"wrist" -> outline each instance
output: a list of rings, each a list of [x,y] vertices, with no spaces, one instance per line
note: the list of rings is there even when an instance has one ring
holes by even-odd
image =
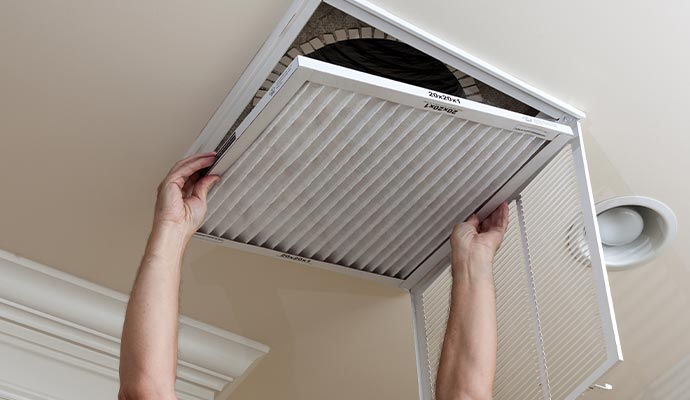
[[[149,237],[146,249],[146,257],[163,258],[172,261],[181,260],[182,256],[191,237],[187,230],[177,224],[171,223],[155,223]]]
[[[451,268],[452,276],[453,280],[461,280],[471,282],[489,282],[493,285],[493,263],[489,260],[453,260]]]
[[[176,222],[168,220],[154,220],[152,232],[163,234],[167,236],[174,237],[179,237],[189,239],[193,235],[193,231],[190,234],[188,226],[182,222]]]

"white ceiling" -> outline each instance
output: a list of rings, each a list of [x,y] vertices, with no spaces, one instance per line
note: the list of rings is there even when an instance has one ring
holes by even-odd
[[[155,186],[170,164],[186,150],[289,4],[288,0],[212,1],[37,2],[9,0],[0,3],[0,172],[3,194],[0,210],[0,247],[119,290],[128,291],[149,227]],[[639,269],[610,275],[626,361],[605,377],[615,388],[614,394],[589,394],[590,398],[631,399],[690,352],[687,284],[690,280],[689,242],[690,211],[684,207],[690,194],[690,140],[687,125],[690,60],[690,3],[615,0],[502,2],[375,0],[381,6],[543,90],[585,111],[586,144],[596,199],[632,193],[652,196],[669,204],[678,215],[681,230],[673,246],[658,261]],[[286,399],[357,398],[417,398],[409,300],[400,292],[352,278],[194,242],[186,259],[182,311],[192,316],[268,344],[273,350],[232,397],[238,399],[282,398]]]

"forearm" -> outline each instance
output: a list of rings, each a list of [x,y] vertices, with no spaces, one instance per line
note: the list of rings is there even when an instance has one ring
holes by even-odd
[[[442,354],[438,369],[436,395],[438,400],[462,399],[464,400],[491,399],[494,379],[497,342],[496,331],[495,292],[490,265],[456,265],[453,269],[453,278],[449,318],[443,345]]]
[[[177,358],[177,336],[179,293],[182,257],[187,240],[184,235],[172,227],[155,226],[149,238],[144,256],[137,275],[128,305],[122,334],[120,369],[121,391],[137,392],[137,398],[174,398],[174,387]]]

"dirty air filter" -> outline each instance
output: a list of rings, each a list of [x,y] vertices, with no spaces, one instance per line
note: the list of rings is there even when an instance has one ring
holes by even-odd
[[[240,125],[210,173],[222,175],[222,180],[210,194],[207,217],[200,231],[204,236],[248,244],[280,252],[281,256],[308,262],[322,262],[404,280],[446,240],[452,225],[476,211],[554,138],[571,135],[571,128],[304,57],[298,57]]]

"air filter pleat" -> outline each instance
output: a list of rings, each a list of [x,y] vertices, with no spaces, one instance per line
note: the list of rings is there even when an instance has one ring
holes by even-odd
[[[292,246],[291,250],[309,257],[316,255],[320,259],[326,259],[336,246],[340,239],[353,233],[356,228],[367,221],[377,202],[387,198],[397,187],[397,180],[403,180],[405,175],[416,169],[418,163],[424,159],[424,151],[430,141],[432,147],[445,137],[452,128],[451,123],[458,121],[451,118],[445,117],[438,120],[430,131],[417,146],[413,146],[399,156],[391,167],[384,170],[374,180],[369,176],[364,176],[357,194],[349,196],[349,202],[341,204],[341,210],[321,232],[314,235],[312,240],[301,241]],[[358,218],[351,218],[354,214]]]
[[[245,218],[251,220],[253,211],[265,209],[260,202],[266,202],[276,197],[282,188],[288,187],[290,182],[297,177],[330,142],[343,124],[347,123],[351,114],[347,112],[353,107],[351,103],[355,96],[352,92],[344,96],[337,96],[340,91],[334,90],[326,100],[326,106],[311,118],[310,122],[300,129],[293,132],[292,139],[283,152],[277,157],[270,153],[264,158],[259,160],[258,165],[271,166],[263,171],[260,177],[250,191],[239,190],[232,193],[225,202],[228,209],[220,223],[212,232],[217,235],[230,237],[234,239],[239,232],[235,230],[235,226],[242,226],[242,221],[235,225],[238,220],[243,219],[245,212],[250,215]],[[321,113],[325,114],[326,118],[316,118]],[[355,101],[354,108],[359,106]]]
[[[526,399],[530,400],[544,399],[539,369],[539,358],[535,345],[535,334],[529,282],[516,213],[515,205],[511,202],[509,215],[510,221],[503,243],[494,261],[494,278],[496,293],[497,321],[498,325],[498,346],[496,378],[494,388],[494,399]],[[426,339],[427,371],[432,393],[434,399],[436,375],[445,332],[449,309],[452,280],[450,269],[446,268],[422,293],[422,306]]]
[[[292,163],[286,167],[276,179],[279,184],[272,185],[277,189],[271,190],[272,186],[267,186],[264,192],[246,200],[252,204],[248,210],[251,214],[246,212],[241,217],[241,221],[232,221],[232,228],[238,233],[237,238],[242,241],[248,241],[258,232],[257,227],[246,233],[248,226],[253,223],[262,226],[276,226],[274,219],[276,212],[281,206],[288,207],[294,207],[292,202],[299,194],[313,190],[309,187],[314,183],[315,176],[325,168],[352,138],[355,132],[351,125],[357,126],[358,121],[353,120],[367,106],[373,106],[374,100],[358,96],[351,110],[347,107],[343,107],[343,115],[339,116],[328,125],[324,124],[324,130],[299,154],[295,149]],[[398,108],[392,107],[390,111],[395,112]]]
[[[459,222],[458,215],[468,216],[473,210],[468,207],[462,208],[463,204],[476,204],[476,199],[490,194],[488,190],[496,190],[492,183],[507,181],[511,175],[498,176],[494,175],[496,166],[503,168],[511,165],[525,153],[530,154],[529,146],[532,139],[523,137],[516,143],[504,143],[495,151],[499,154],[491,154],[491,161],[485,164],[483,170],[474,169],[471,179],[467,179],[458,185],[454,185],[455,190],[444,193],[445,197],[443,204],[425,211],[430,214],[428,227],[436,226],[437,230],[439,225],[444,226],[436,237],[423,239],[419,246],[432,246],[444,240],[452,228],[453,224]],[[398,247],[388,247],[383,258],[389,264],[384,266],[384,270],[393,275],[400,276],[406,276],[411,272],[409,265],[423,260],[427,253],[420,251],[423,247],[412,249],[408,248],[410,237],[406,232],[407,244],[403,239]],[[406,267],[404,260],[412,260]],[[419,222],[409,219],[408,224]],[[397,258],[390,258],[397,253]],[[426,235],[430,232],[425,232],[421,235]]]
[[[443,242],[448,235],[454,224],[460,222],[457,216],[466,216],[477,210],[470,208],[477,203],[477,199],[486,198],[488,194],[496,190],[511,177],[517,167],[524,164],[541,146],[541,142],[527,135],[517,138],[511,137],[513,141],[505,142],[485,156],[487,161],[480,163],[483,167],[469,166],[472,176],[465,179],[459,184],[451,186],[454,190],[447,190],[444,194],[445,200],[427,211],[432,216],[427,220],[426,228],[415,232],[420,237],[413,237],[407,232],[402,240],[398,241],[398,246],[391,246],[386,249],[387,253],[380,258],[385,260],[381,268],[387,275],[404,277],[410,273],[413,267],[422,261],[430,252],[424,250]],[[410,220],[409,224],[419,223],[417,219]],[[466,182],[473,182],[469,186]],[[389,254],[396,255],[390,258]]]
[[[380,206],[375,209],[363,230],[359,231],[359,240],[355,241],[352,237],[340,244],[335,251],[327,257],[334,262],[342,262],[347,265],[357,262],[363,269],[371,271],[375,269],[372,256],[383,240],[395,238],[399,233],[397,226],[403,219],[412,218],[414,214],[425,207],[430,202],[423,200],[422,196],[433,191],[442,190],[449,178],[468,156],[468,149],[476,145],[479,138],[476,131],[478,125],[469,123],[458,126],[458,141],[450,145],[441,144],[445,147],[427,160],[425,165],[420,166],[412,180],[418,184],[406,183],[399,185],[399,189],[390,195],[390,203],[380,202]]]
[[[538,304],[546,365],[553,399],[565,399],[588,377],[598,369],[607,359],[606,345],[597,302],[595,280],[590,261],[572,252],[575,247],[568,243],[570,231],[582,229],[582,215],[571,148],[567,147],[548,165],[522,193],[524,209],[525,228],[534,276],[535,293]]]
[[[353,154],[349,156],[344,155],[345,161],[341,169],[331,169],[327,171],[327,176],[317,189],[305,194],[304,198],[300,201],[290,205],[289,211],[282,213],[283,217],[273,229],[256,241],[272,248],[288,248],[292,242],[288,242],[287,238],[293,238],[307,226],[312,226],[331,210],[322,205],[327,204],[337,205],[348,192],[348,185],[352,185],[357,176],[367,173],[362,170],[367,166],[367,162],[377,152],[389,153],[397,142],[404,139],[411,131],[426,120],[429,126],[434,119],[422,113],[410,110],[400,124],[400,126],[409,126],[406,132],[398,131],[398,127],[390,126],[400,136],[392,135],[393,140],[387,135],[368,135],[367,132],[382,130],[384,123],[390,116],[393,108],[389,103],[383,102],[376,109],[376,120],[367,120],[358,131],[356,145],[346,148]]]
[[[402,216],[409,208],[410,203],[406,197],[412,194],[427,190],[433,182],[440,178],[452,165],[457,156],[456,150],[461,147],[468,135],[457,135],[466,122],[447,127],[409,164],[420,166],[416,168],[410,168],[403,174],[399,174],[390,181],[392,187],[398,189],[379,192],[370,203],[378,205],[367,210],[363,219],[352,225],[352,228],[346,230],[329,244],[325,245],[318,253],[333,262],[340,263],[347,253],[349,259],[359,259],[366,251],[367,244],[374,240],[371,236],[376,235],[375,231],[380,231],[385,224],[380,224],[384,218],[394,218],[389,214],[394,214],[396,219]],[[351,260],[345,259],[343,263],[349,265]],[[451,141],[453,137],[457,137],[457,141]],[[362,264],[367,265],[365,260]]]
[[[404,215],[414,203],[409,200],[408,196],[427,190],[439,179],[462,157],[464,143],[468,136],[467,134],[458,135],[468,121],[448,126],[449,132],[443,132],[410,163],[404,174],[399,174],[390,181],[390,186],[397,189],[386,191],[381,191],[369,202],[373,205],[364,211],[362,219],[344,228],[340,234],[318,252],[319,255],[334,263],[352,264],[352,260],[360,260],[363,266],[368,264],[359,258],[367,252],[367,245],[375,240],[372,236],[386,225],[381,223],[383,219],[397,219]],[[416,168],[408,168],[415,164]]]
[[[321,203],[317,203],[312,211],[307,215],[282,238],[280,247],[299,253],[308,245],[314,246],[315,241],[320,238],[328,227],[339,222],[339,218],[345,219],[349,217],[343,214],[353,202],[357,202],[364,190],[393,164],[400,156],[399,152],[403,153],[408,149],[418,144],[426,134],[430,134],[441,119],[441,115],[426,115],[421,120],[416,118],[410,126],[401,125],[390,131],[385,131],[392,133],[378,146],[364,149],[359,159],[364,159],[356,168],[342,171],[343,179],[336,181]],[[372,132],[362,130],[365,135],[372,135]]]
[[[363,128],[370,125],[371,118],[381,111],[391,115],[392,125],[397,125],[411,117],[412,110],[401,110],[395,107],[387,107],[383,110],[384,102],[377,99],[370,99],[365,106],[362,117],[352,121],[352,126],[348,126],[344,131],[345,138],[336,149],[328,153],[334,157],[322,169],[312,169],[299,189],[292,190],[292,196],[282,196],[273,202],[262,219],[255,222],[242,233],[246,240],[261,245],[265,244],[268,236],[264,233],[268,227],[278,231],[287,228],[286,223],[294,223],[298,213],[304,213],[309,209],[309,205],[315,203],[316,196],[331,188],[338,177],[338,171],[348,165],[352,165],[355,156],[368,142],[372,138],[361,134]]]
[[[434,216],[442,205],[450,199],[455,190],[448,190],[448,187],[452,188],[456,188],[467,185],[470,180],[478,170],[477,165],[481,163],[476,161],[489,156],[486,153],[498,148],[503,148],[512,139],[507,135],[500,135],[500,130],[496,136],[485,135],[484,142],[474,149],[474,152],[470,153],[467,159],[460,159],[458,163],[453,168],[450,176],[446,177],[445,181],[448,182],[443,188],[437,186],[434,190],[426,193],[426,198],[431,197],[432,202],[428,200],[424,203],[426,207],[419,207],[414,214],[405,216],[405,223],[396,228],[396,234],[405,233],[407,227],[422,218],[426,220]],[[387,250],[380,259],[386,260],[390,255],[395,253],[398,248],[389,246],[387,242],[379,246],[379,251]],[[391,275],[397,274],[402,267],[393,271]],[[403,240],[409,239],[409,235],[404,235]],[[379,256],[379,253],[374,253],[373,256]],[[385,269],[385,267],[376,266],[380,269]]]
[[[323,105],[326,95],[322,92],[325,87],[305,84],[296,94],[294,99],[267,128],[264,134],[259,136],[240,157],[232,168],[227,171],[209,193],[206,220],[201,231],[209,234],[221,220],[215,213],[222,213],[226,210],[224,201],[241,186],[243,179],[252,177],[253,169],[256,165],[256,161],[270,151],[276,153],[276,142],[280,146],[290,138],[276,133],[280,130],[291,127],[298,122],[299,117],[305,112],[312,116],[318,106]]]

